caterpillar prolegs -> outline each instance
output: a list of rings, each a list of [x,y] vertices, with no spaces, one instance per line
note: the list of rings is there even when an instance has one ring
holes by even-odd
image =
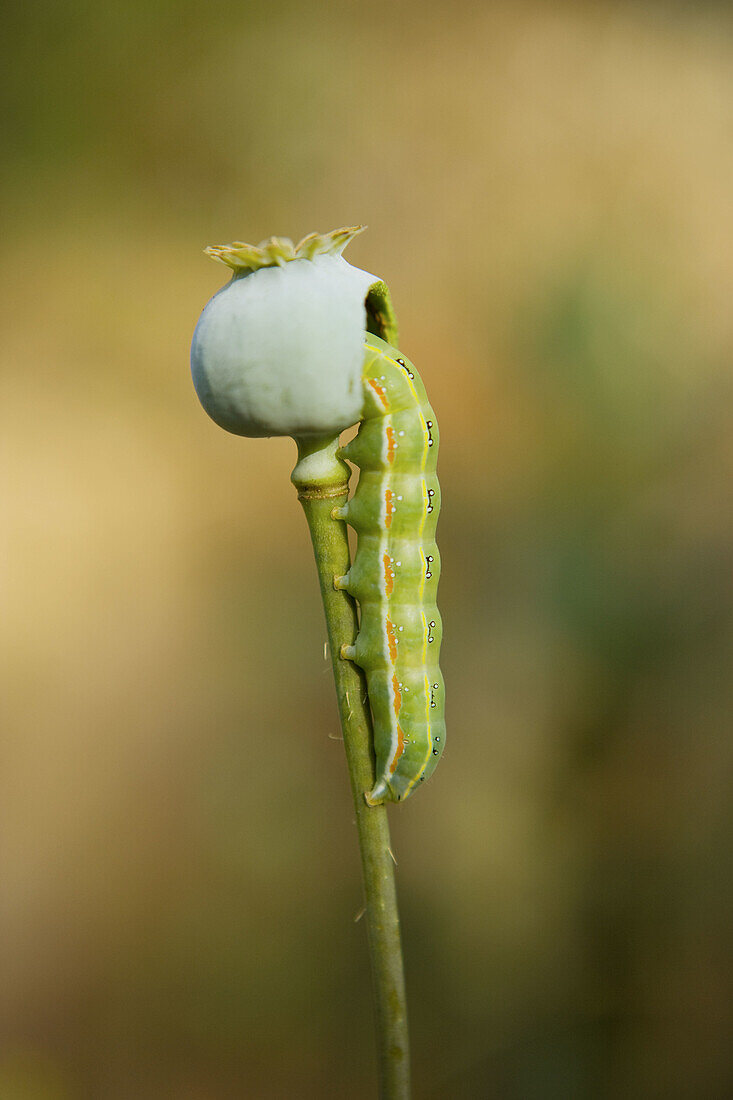
[[[357,436],[338,453],[360,468],[359,482],[351,500],[332,514],[353,526],[359,538],[354,562],[346,576],[334,578],[335,587],[347,590],[360,604],[360,629],[354,645],[342,647],[341,656],[354,662],[365,670],[374,725],[377,782],[365,798],[370,805],[406,799],[434,770],[445,744],[444,686],[438,663],[443,625],[435,603],[441,563],[434,536],[440,507],[440,491],[436,470],[439,436],[436,419],[417,371],[401,353],[380,338],[367,333],[363,371],[364,413]]]

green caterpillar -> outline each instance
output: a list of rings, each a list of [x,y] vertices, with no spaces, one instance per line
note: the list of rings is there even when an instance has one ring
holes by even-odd
[[[367,333],[362,378],[365,408],[357,436],[338,453],[360,468],[359,484],[351,500],[332,514],[353,526],[359,538],[355,560],[347,575],[334,578],[334,587],[348,591],[360,604],[360,629],[354,645],[342,646],[341,657],[352,660],[365,670],[374,723],[376,783],[364,796],[370,805],[407,799],[417,785],[432,774],[445,745],[444,685],[438,664],[443,625],[435,602],[441,564],[435,534],[441,499],[436,467],[439,438],[437,422],[418,373],[399,351],[375,335]]]

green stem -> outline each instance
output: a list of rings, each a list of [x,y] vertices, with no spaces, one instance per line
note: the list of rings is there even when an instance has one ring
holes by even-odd
[[[408,1100],[410,1094],[409,1073],[409,1051],[405,989],[393,857],[391,851],[386,806],[368,807],[363,796],[374,785],[374,760],[372,728],[364,672],[352,662],[340,657],[341,644],[353,644],[359,627],[354,600],[347,593],[334,589],[333,579],[348,572],[350,561],[346,524],[331,517],[332,510],[346,500],[350,468],[336,456],[339,436],[326,438],[298,440],[298,462],[291,476],[307,517],[316,559],[323,602],[361,853],[376,1020],[381,1100]]]

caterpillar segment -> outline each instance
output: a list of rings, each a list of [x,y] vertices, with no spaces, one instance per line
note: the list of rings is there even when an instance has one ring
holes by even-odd
[[[366,674],[374,725],[376,782],[365,798],[370,805],[404,800],[433,772],[445,744],[444,685],[438,664],[443,627],[436,603],[441,560],[434,537],[441,503],[436,470],[439,435],[436,419],[416,369],[400,352],[379,338],[368,333],[362,377],[365,409],[357,436],[338,453],[360,468],[359,482],[351,500],[331,514],[352,526],[357,534],[357,552],[347,575],[334,578],[334,587],[348,591],[360,604],[360,629],[354,645],[342,647],[341,656],[358,664]]]

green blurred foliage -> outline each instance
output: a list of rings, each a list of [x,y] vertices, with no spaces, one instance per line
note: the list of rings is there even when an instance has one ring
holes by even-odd
[[[444,641],[450,743],[427,789],[391,815],[401,897],[418,1097],[690,1099],[731,1096],[732,688],[731,356],[733,36],[728,6],[670,3],[342,4],[134,2],[119,5],[28,3],[5,13],[0,86],[3,103],[0,489],[3,507],[3,782],[0,817],[3,874],[0,1096],[12,1100],[374,1096],[371,1012],[357,852],[309,539],[287,476],[296,456],[289,440],[236,440],[209,423],[196,402],[186,366],[192,326],[223,274],[200,254],[204,244],[370,223],[349,259],[390,281],[406,350],[419,366],[440,419]]]

